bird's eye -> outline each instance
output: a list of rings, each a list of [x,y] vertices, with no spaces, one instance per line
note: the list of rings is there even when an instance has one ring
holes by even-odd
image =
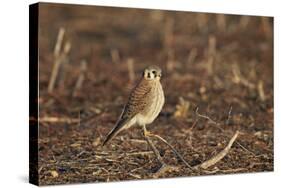
[[[156,71],[152,71],[152,72],[155,76],[156,72]]]

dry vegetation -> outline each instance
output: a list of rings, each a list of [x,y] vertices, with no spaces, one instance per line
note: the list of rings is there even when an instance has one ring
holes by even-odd
[[[273,171],[273,67],[272,18],[180,12],[169,12],[135,9],[115,9],[98,7],[40,4],[40,28],[39,32],[40,48],[40,85],[39,172],[41,185],[84,182],[96,182],[154,178],[250,172]],[[158,118],[148,129],[152,132],[166,139],[183,157],[193,168],[192,170],[176,157],[171,149],[158,139],[153,139],[165,162],[175,167],[161,173],[155,173],[159,167],[159,163],[147,145],[138,127],[122,133],[107,146],[101,147],[101,142],[106,134],[114,125],[128,96],[130,89],[139,78],[141,70],[148,64],[158,64],[163,70],[163,85],[167,102]]]

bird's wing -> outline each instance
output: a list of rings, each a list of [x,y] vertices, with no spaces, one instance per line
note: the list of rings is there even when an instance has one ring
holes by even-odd
[[[127,103],[121,116],[121,119],[125,119],[129,118],[129,119],[133,118],[136,114],[142,111],[147,106],[150,101],[149,99],[150,97],[151,88],[149,84],[144,80],[142,80],[134,89],[130,95],[129,99]]]
[[[151,90],[151,87],[148,87],[148,84],[141,81],[133,90],[125,107],[120,117],[115,126],[109,133],[103,143],[103,146],[119,133],[122,129],[136,114],[144,109],[148,102],[147,97],[149,97],[149,94]]]

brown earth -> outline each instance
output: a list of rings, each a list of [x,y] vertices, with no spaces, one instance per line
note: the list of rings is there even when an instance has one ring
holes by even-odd
[[[166,139],[184,158],[190,165],[195,166],[209,159],[224,149],[235,131],[239,130],[240,134],[227,155],[214,165],[205,170],[192,171],[179,160],[167,146],[157,140],[153,139],[165,162],[178,168],[162,174],[156,177],[172,177],[254,172],[273,171],[273,49],[272,18],[249,16],[223,15],[182,12],[169,12],[135,9],[106,8],[89,6],[80,6],[40,4],[40,28],[39,32],[40,48],[40,95],[39,99],[40,109],[39,144],[39,176],[41,185],[86,182],[97,182],[156,178],[155,173],[159,167],[159,163],[142,137],[140,130],[136,127],[121,133],[103,148],[100,143],[114,125],[128,97],[130,90],[140,77],[142,71],[147,65],[154,64],[164,69],[162,82],[166,99],[161,115],[147,128],[152,132]],[[60,70],[56,85],[52,92],[48,94],[48,87],[55,60],[53,52],[56,44],[58,32],[61,27],[65,28],[65,35],[63,39],[63,47],[68,41],[71,46],[70,52],[66,55],[65,62]],[[87,68],[81,88],[73,92],[80,73],[80,63],[83,59],[87,61]],[[130,78],[128,71],[128,59],[132,60],[134,80]],[[211,120],[195,115],[196,108],[200,114],[210,118]]]

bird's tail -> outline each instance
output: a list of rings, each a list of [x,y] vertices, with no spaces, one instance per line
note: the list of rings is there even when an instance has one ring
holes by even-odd
[[[108,134],[103,142],[102,146],[103,146],[111,140],[121,131],[124,126],[128,121],[125,119],[121,119],[116,125]]]

